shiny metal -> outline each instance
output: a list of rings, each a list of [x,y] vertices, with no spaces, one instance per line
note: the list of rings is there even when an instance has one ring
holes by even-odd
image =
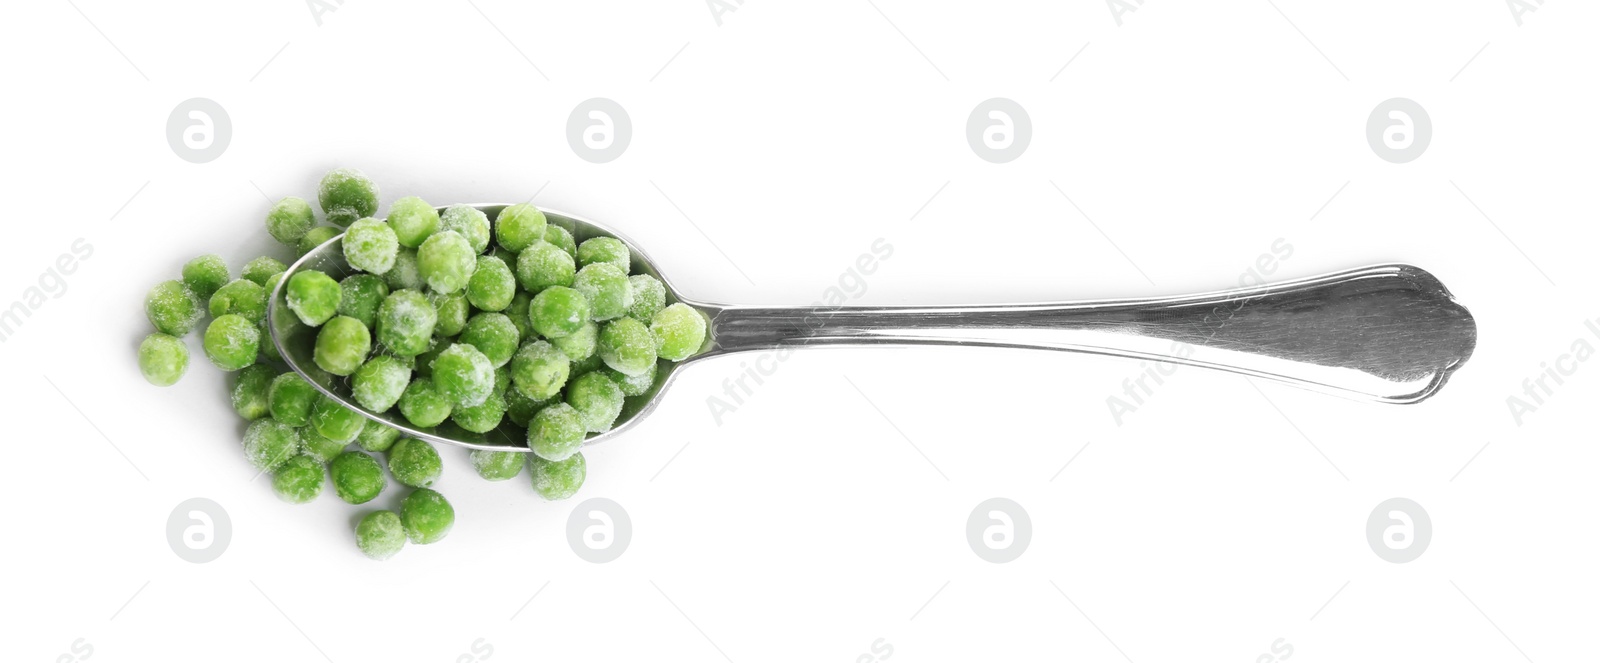
[[[660,394],[686,365],[725,354],[803,346],[952,345],[1056,350],[1148,359],[1228,371],[1334,394],[1389,403],[1414,403],[1432,396],[1471,355],[1477,338],[1474,319],[1436,278],[1418,267],[1398,264],[1379,265],[1251,288],[1171,297],[994,306],[888,307],[765,307],[716,305],[683,298],[638,245],[610,229],[572,215],[546,210],[548,219],[571,230],[578,241],[601,235],[615,236],[629,246],[637,272],[654,275],[666,285],[668,302],[683,301],[707,314],[711,332],[702,353],[678,364],[662,362],[656,385],[645,395],[629,398],[614,430],[588,438],[590,444],[621,434],[651,412]],[[301,324],[283,302],[282,285],[298,269],[320,269],[339,279],[351,272],[334,238],[293,264],[270,297],[269,314],[272,339],[289,365],[329,396],[371,418],[433,442],[483,449],[527,451],[519,430],[508,425],[480,439],[450,439],[410,426],[397,412],[371,413],[352,402],[346,380],[322,373],[311,360],[315,331]],[[475,205],[493,218],[506,205]]]

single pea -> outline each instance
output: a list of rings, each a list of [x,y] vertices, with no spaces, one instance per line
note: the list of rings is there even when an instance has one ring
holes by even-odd
[[[528,292],[536,293],[552,286],[571,286],[576,272],[576,265],[573,257],[559,248],[547,242],[539,241],[534,243],[518,255],[515,267],[516,277],[519,285]]]
[[[237,373],[231,395],[231,403],[236,412],[247,421],[258,419],[269,414],[269,398],[270,386],[277,373],[272,368],[259,364],[244,368]]]
[[[673,361],[680,361],[698,353],[704,344],[707,330],[706,320],[697,310],[683,303],[675,303],[656,314],[650,324],[650,330],[657,340],[657,352],[660,357]]]
[[[517,289],[517,283],[512,271],[501,258],[490,256],[478,256],[476,269],[468,282],[465,293],[468,300],[474,307],[486,311],[501,311],[509,305]]]
[[[351,267],[373,274],[383,275],[394,266],[399,247],[395,232],[389,225],[376,218],[363,218],[353,223],[346,232],[342,244],[346,260]]]
[[[465,237],[453,230],[444,230],[429,237],[418,249],[418,266],[423,280],[432,291],[442,294],[449,294],[464,288],[476,268],[476,253]]]
[[[600,326],[592,321],[587,323],[576,332],[567,336],[551,339],[551,343],[571,360],[576,361],[584,359],[594,355],[598,348]]]
[[[345,450],[349,443],[331,439],[321,434],[313,427],[307,427],[301,431],[302,445],[303,452],[307,455],[314,457],[325,463],[330,461]]]
[[[400,431],[395,428],[369,419],[364,425],[362,430],[358,435],[356,442],[363,450],[376,453],[387,452],[400,437]]]
[[[610,263],[618,267],[625,276],[630,269],[630,253],[626,245],[619,239],[612,237],[595,237],[585,241],[578,246],[575,257],[580,268],[599,263]]]
[[[390,293],[389,286],[378,276],[371,274],[355,274],[340,280],[341,296],[337,311],[338,315],[349,316],[359,321],[365,326],[370,328],[375,326],[377,311],[382,302]]]
[[[542,240],[556,246],[575,259],[577,246],[574,238],[571,232],[567,229],[552,223],[547,226]]]
[[[628,315],[648,324],[656,313],[660,311],[665,305],[665,287],[663,283],[654,277],[646,274],[637,274],[629,277],[630,290],[633,295],[633,302],[628,311]]]
[[[202,311],[200,301],[194,292],[177,279],[159,283],[148,292],[145,302],[145,309],[148,319],[157,330],[163,333],[178,337],[182,337],[190,332],[202,316]]]
[[[320,226],[314,228],[303,236],[296,245],[297,256],[303,256],[339,236],[342,232],[340,228],[329,226]]]
[[[437,312],[437,323],[435,329],[436,335],[444,337],[456,336],[463,330],[471,312],[471,306],[463,291],[449,294],[430,293],[427,296]]]
[[[353,374],[351,380],[352,395],[358,404],[367,409],[379,413],[386,412],[398,402],[411,379],[411,370],[398,358],[387,355],[376,355],[361,366]]]
[[[293,504],[302,504],[310,502],[320,495],[323,489],[325,471],[323,463],[315,457],[304,455],[298,455],[288,459],[275,470],[272,483],[274,491],[283,501]]]
[[[519,343],[528,340],[533,331],[528,316],[528,311],[532,298],[526,291],[518,290],[513,297],[512,301],[502,312],[506,314],[517,327],[519,331]]]
[[[400,517],[392,511],[376,511],[365,515],[354,529],[358,548],[367,558],[380,561],[390,559],[402,549],[406,541],[406,533]]]
[[[486,214],[478,209],[465,205],[456,205],[447,208],[441,215],[441,231],[455,231],[467,240],[474,254],[481,254],[487,250],[491,236],[491,225]]]
[[[413,357],[415,363],[413,369],[417,377],[431,378],[433,363],[441,353],[454,343],[454,338],[433,337],[430,341],[430,347],[422,353]]]
[[[492,481],[499,481],[508,480],[518,475],[521,471],[525,462],[525,454],[518,452],[482,450],[471,450],[469,455],[473,467],[482,478]]]
[[[283,273],[287,268],[283,263],[271,257],[261,256],[246,263],[241,272],[241,278],[257,283],[265,287],[269,278],[274,275]]]
[[[506,406],[505,398],[499,394],[492,394],[480,404],[475,406],[453,408],[451,415],[451,421],[467,431],[478,433],[487,433],[498,427],[504,417]]]
[[[351,504],[363,504],[377,497],[386,486],[387,481],[382,468],[372,456],[358,451],[346,451],[335,457],[329,464],[329,471],[336,494],[344,501]]]
[[[519,334],[516,327],[506,315],[499,313],[488,312],[475,315],[470,319],[457,340],[457,342],[473,346],[483,353],[493,367],[498,368],[507,364],[518,349]]]
[[[341,227],[348,226],[358,219],[373,216],[378,209],[378,188],[373,182],[357,170],[341,168],[329,172],[320,182],[318,195],[319,203],[328,221]]]
[[[609,320],[625,316],[632,305],[632,293],[626,272],[609,262],[597,262],[584,267],[576,274],[572,287],[580,292],[589,300],[592,320],[599,321]]]
[[[371,336],[367,328],[354,318],[346,316],[336,316],[328,321],[318,332],[314,350],[314,361],[320,368],[334,375],[347,376],[353,373],[361,366],[371,349]]]
[[[269,234],[276,240],[285,244],[293,245],[313,229],[316,223],[312,207],[304,200],[297,197],[285,197],[274,204],[268,214],[265,223]]]
[[[576,376],[568,386],[565,400],[581,415],[586,430],[590,432],[604,432],[610,429],[621,412],[624,402],[624,396],[620,388],[602,372],[595,371]]]
[[[394,266],[382,276],[393,291],[402,289],[421,290],[425,285],[421,275],[416,249],[403,247],[397,251]]]
[[[438,492],[425,488],[420,488],[403,498],[400,516],[410,542],[421,545],[434,543],[445,537],[453,525],[455,517],[454,510],[447,500]]]
[[[319,395],[309,419],[309,426],[323,436],[333,441],[345,444],[352,442],[363,427],[366,420],[362,415],[340,404],[336,401],[324,395]]]
[[[569,374],[575,376],[598,370],[604,369],[605,366],[598,352],[589,357],[581,360],[573,361]]]
[[[510,388],[511,379],[510,376],[510,364],[495,368],[494,390],[493,393],[501,395],[505,394]]]
[[[415,248],[440,229],[440,216],[436,209],[419,197],[409,196],[395,201],[391,204],[387,222],[393,230],[400,245],[404,247]]]
[[[431,342],[437,320],[437,313],[432,303],[417,290],[402,289],[391,292],[380,305],[376,314],[376,333],[378,344],[390,352],[402,356],[414,356],[427,350]]]
[[[416,488],[425,488],[433,484],[439,477],[442,471],[442,462],[439,455],[432,445],[423,439],[406,437],[399,440],[391,447],[388,456],[388,466],[391,473],[399,483]]]
[[[207,299],[215,292],[230,280],[228,268],[220,256],[209,254],[194,258],[182,267],[182,280],[200,299]]]
[[[473,346],[456,342],[444,350],[433,362],[431,379],[437,392],[449,401],[453,407],[472,407],[480,404],[492,394],[494,379],[494,367],[488,358]]]
[[[273,343],[270,332],[267,325],[267,321],[263,320],[258,325],[258,329],[260,338],[259,345],[259,351],[262,359],[269,362],[283,362],[282,358],[277,346]]]
[[[267,289],[251,280],[237,279],[217,289],[209,298],[208,309],[213,318],[232,313],[240,315],[258,323],[264,320],[267,308]]]
[[[315,327],[321,325],[336,315],[342,294],[339,284],[325,273],[313,270],[301,270],[293,274],[285,285],[287,305],[305,325]]]
[[[245,432],[243,444],[246,458],[258,470],[271,471],[280,466],[290,458],[299,453],[302,441],[299,431],[290,425],[267,418],[262,418],[251,422]]]
[[[501,211],[496,220],[496,237],[499,244],[514,253],[522,251],[535,242],[543,239],[547,224],[544,213],[532,205],[524,203],[511,205]]]
[[[308,423],[312,409],[320,396],[319,392],[306,380],[294,372],[286,372],[275,377],[269,387],[268,403],[271,416],[278,421],[294,427],[304,426]]]
[[[580,489],[586,477],[586,462],[582,453],[576,453],[560,461],[551,461],[534,455],[529,459],[531,480],[535,490],[544,499],[553,501],[570,498]]]
[[[506,418],[519,427],[526,428],[532,418],[539,410],[553,402],[554,398],[539,400],[530,399],[515,387],[506,391],[504,395],[506,402]]]
[[[273,274],[266,278],[262,284],[263,289],[269,298],[282,280],[286,272],[280,272]]]
[[[589,301],[583,294],[571,288],[560,286],[552,286],[539,292],[530,303],[529,316],[531,325],[537,333],[547,338],[558,338],[578,332],[590,318]]]
[[[439,424],[449,417],[453,404],[435,389],[430,379],[420,378],[412,381],[403,393],[398,403],[401,413],[411,424],[420,428],[430,428]]]
[[[656,338],[645,324],[630,316],[607,323],[600,333],[599,353],[606,366],[627,375],[638,375],[648,372],[655,366],[657,357]]]
[[[510,372],[514,389],[528,399],[535,401],[544,401],[555,397],[568,380],[570,368],[570,362],[567,356],[549,342],[541,340],[523,345],[512,360]]]
[[[181,339],[167,334],[157,332],[148,335],[141,343],[138,350],[138,358],[141,374],[150,384],[158,386],[169,386],[178,382],[185,373],[189,363],[189,350]]]
[[[256,324],[242,316],[234,314],[228,314],[214,319],[207,327],[203,340],[203,347],[209,360],[220,369],[229,372],[242,369],[255,363],[259,351],[260,329]]]
[[[567,403],[557,403],[539,410],[528,423],[528,445],[533,453],[546,460],[564,460],[581,449],[585,436],[585,424],[579,411]]]
[[[648,392],[650,388],[654,384],[657,372],[657,364],[652,363],[648,370],[637,375],[628,375],[607,367],[604,371],[619,387],[625,396],[641,396]]]

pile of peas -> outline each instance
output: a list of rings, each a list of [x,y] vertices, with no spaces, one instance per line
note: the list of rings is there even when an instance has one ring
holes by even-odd
[[[588,434],[607,432],[617,421],[627,397],[645,395],[655,383],[659,362],[684,360],[701,350],[707,325],[701,313],[681,303],[667,305],[664,284],[648,274],[630,274],[630,251],[618,238],[596,237],[577,244],[569,230],[550,222],[530,204],[510,205],[493,218],[467,205],[438,210],[416,196],[393,201],[386,219],[377,219],[378,187],[357,171],[339,168],[323,177],[317,199],[328,225],[318,226],[311,204],[294,196],[276,202],[265,219],[269,234],[303,255],[344,232],[341,249],[355,273],[340,280],[315,270],[299,270],[283,285],[288,306],[300,322],[317,329],[313,357],[317,369],[347,379],[355,402],[374,413],[397,410],[410,424],[456,440],[523,429],[531,453],[473,450],[470,462],[481,477],[493,481],[512,480],[527,464],[533,487],[544,499],[561,500],[576,494],[587,474],[581,447]],[[338,404],[293,371],[285,370],[266,329],[267,300],[287,269],[271,256],[251,260],[234,281],[220,257],[206,254],[184,265],[181,279],[159,283],[146,296],[146,314],[156,330],[139,345],[139,369],[152,385],[171,386],[183,376],[190,360],[183,338],[209,313],[201,344],[210,363],[235,375],[232,406],[248,422],[243,445],[248,462],[271,476],[278,497],[296,504],[316,500],[330,476],[336,495],[350,505],[371,502],[388,486],[383,466],[372,454],[387,454],[388,475],[411,489],[398,511],[368,512],[354,529],[358,548],[371,559],[389,559],[405,545],[442,540],[454,523],[454,507],[433,488],[443,464],[435,447]]]

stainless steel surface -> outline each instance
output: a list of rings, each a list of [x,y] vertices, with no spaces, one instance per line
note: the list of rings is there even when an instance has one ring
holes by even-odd
[[[630,248],[636,272],[654,275],[666,286],[668,303],[680,301],[699,308],[710,319],[710,334],[702,353],[681,363],[661,362],[657,382],[645,395],[628,398],[618,425],[607,433],[590,435],[587,445],[622,434],[651,412],[659,395],[685,366],[723,354],[801,346],[958,345],[1055,350],[1150,359],[1228,371],[1330,393],[1388,403],[1414,403],[1432,396],[1472,354],[1477,330],[1470,314],[1432,274],[1411,265],[1380,265],[1246,289],[1161,298],[988,306],[897,307],[765,307],[716,305],[684,299],[637,244],[608,228],[568,214],[544,210],[551,222],[569,228],[578,241],[603,234],[619,238]],[[386,413],[367,412],[351,399],[347,379],[322,373],[311,359],[316,330],[301,324],[284,302],[283,285],[299,269],[319,269],[338,279],[352,273],[339,248],[340,235],[293,263],[268,301],[271,337],[288,364],[325,394],[370,418],[432,442],[479,449],[527,451],[519,430],[507,424],[487,435],[451,438],[410,426],[395,408]],[[474,205],[494,218],[505,205]]]

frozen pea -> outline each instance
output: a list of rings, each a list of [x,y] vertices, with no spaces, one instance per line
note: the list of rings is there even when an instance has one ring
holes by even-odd
[[[296,244],[297,256],[303,256],[341,235],[341,229],[330,226],[319,226],[306,233]]]
[[[439,424],[449,417],[452,409],[452,403],[438,392],[430,379],[420,378],[412,381],[403,393],[398,403],[401,413],[411,424],[420,428],[430,428]]]
[[[507,364],[518,349],[519,330],[504,313],[478,313],[470,319],[458,338],[457,342],[473,346],[485,355],[493,367],[498,368]]]
[[[490,256],[478,256],[477,266],[466,287],[466,296],[471,305],[483,311],[500,311],[510,304],[518,286],[512,271],[501,258]]]
[[[271,471],[280,466],[290,458],[299,453],[301,445],[301,436],[296,428],[272,419],[264,418],[251,422],[245,432],[243,444],[246,458],[258,470]]]
[[[355,533],[358,549],[368,558],[380,561],[390,559],[402,549],[406,541],[406,533],[399,516],[391,511],[375,511],[364,516],[355,529]]]
[[[386,486],[387,480],[379,463],[370,455],[357,451],[345,451],[336,456],[330,463],[328,468],[336,494],[344,501],[351,504],[362,504],[370,501],[378,496]]]
[[[182,280],[200,299],[207,299],[230,280],[228,268],[219,255],[209,254],[194,258],[182,267]]]
[[[230,372],[242,369],[255,363],[259,352],[260,328],[253,322],[240,315],[228,314],[214,319],[207,327],[203,340],[203,347],[208,358],[219,369]]]
[[[322,462],[316,458],[305,455],[297,455],[289,459],[275,470],[272,483],[274,491],[283,501],[293,504],[304,504],[314,500],[322,493],[325,471]]]
[[[351,267],[373,274],[382,275],[394,267],[399,246],[394,230],[384,222],[375,218],[363,218],[352,224],[345,234],[342,244],[346,260]]]
[[[358,435],[356,442],[363,450],[376,453],[387,452],[400,437],[400,431],[393,427],[374,421],[368,420],[364,425],[362,430]]]
[[[236,412],[249,422],[269,414],[269,398],[270,386],[276,375],[275,370],[263,365],[257,364],[245,368],[236,375],[234,386],[231,392],[231,403]]]
[[[523,345],[512,360],[510,373],[514,390],[531,400],[544,401],[555,397],[568,380],[570,367],[569,359],[549,342],[541,340]]]
[[[336,401],[324,395],[320,395],[313,407],[308,423],[313,430],[330,440],[344,444],[352,442],[363,427],[366,420],[362,415],[342,405]]]
[[[349,443],[331,439],[321,434],[313,426],[301,430],[303,452],[325,463],[330,461],[339,454],[343,452]]]
[[[419,197],[409,196],[395,201],[391,204],[387,222],[393,230],[400,245],[404,247],[415,248],[440,229],[440,216],[436,209]]]
[[[553,501],[570,498],[580,489],[586,477],[586,462],[582,453],[575,453],[561,461],[552,461],[536,456],[529,459],[531,480],[534,488],[544,499]]]
[[[506,418],[517,426],[525,428],[529,425],[529,421],[539,410],[553,402],[554,398],[538,400],[530,399],[515,387],[506,391],[504,396],[506,401]]]
[[[438,336],[451,337],[460,334],[464,328],[471,311],[470,303],[463,292],[448,294],[429,293],[427,296],[437,312],[437,320],[435,332]]]
[[[379,345],[400,356],[414,356],[428,350],[437,320],[437,313],[432,303],[418,291],[403,289],[390,293],[379,306],[376,315],[376,334]]]
[[[157,332],[149,335],[141,342],[138,351],[138,357],[141,374],[150,384],[158,386],[169,386],[178,382],[185,373],[189,363],[189,350],[181,339],[167,334]]]
[[[323,272],[312,270],[302,270],[293,274],[284,286],[288,306],[304,324],[314,327],[321,325],[336,315],[342,294],[339,284]]]
[[[388,466],[391,474],[402,484],[416,488],[425,488],[433,484],[439,477],[442,471],[442,462],[439,455],[432,445],[423,439],[406,437],[399,440],[389,449]]]
[[[453,407],[472,407],[480,404],[492,394],[494,379],[494,367],[488,358],[474,346],[456,342],[447,348],[433,361],[431,378],[438,393],[449,401]]]
[[[432,366],[435,359],[454,342],[454,339],[436,337],[431,339],[429,349],[414,357],[414,371],[417,377],[423,377],[432,378]]]
[[[269,234],[279,242],[292,245],[306,235],[316,224],[312,207],[306,201],[297,197],[286,197],[276,202],[269,211],[265,223]]]
[[[580,268],[599,263],[610,263],[619,268],[625,276],[630,269],[630,253],[626,245],[619,239],[612,237],[595,237],[585,241],[578,246],[575,257]]]
[[[580,375],[573,379],[567,388],[566,403],[572,406],[580,415],[587,431],[599,433],[610,429],[620,414],[625,399],[620,387],[602,372],[595,371]]]
[[[625,396],[640,396],[645,394],[654,383],[658,364],[652,363],[648,370],[637,375],[628,375],[606,367],[605,372],[619,387]]]
[[[434,543],[445,537],[453,525],[455,516],[453,508],[440,493],[426,488],[420,488],[403,498],[400,516],[410,542],[421,545]]]
[[[348,226],[358,219],[373,216],[378,209],[378,189],[374,183],[357,170],[343,168],[330,171],[319,183],[318,200],[328,222],[342,227]]]
[[[346,316],[336,316],[328,321],[318,332],[314,350],[314,361],[322,369],[334,375],[347,376],[355,372],[359,368],[371,349],[371,337],[367,327],[354,318]]]
[[[283,362],[282,357],[276,345],[272,339],[270,330],[268,328],[267,322],[264,318],[258,325],[260,339],[259,346],[261,357],[270,362]]]
[[[578,361],[594,355],[598,348],[599,330],[599,325],[591,321],[587,323],[576,332],[567,336],[551,339],[551,343],[571,360]]]
[[[470,432],[479,433],[486,433],[495,429],[503,420],[506,407],[505,399],[499,393],[492,393],[479,405],[467,407],[456,407],[452,409],[451,420],[457,425]]]
[[[432,291],[442,294],[449,294],[464,288],[476,268],[476,255],[467,239],[455,231],[445,230],[430,236],[418,249],[418,267],[423,280]]]
[[[478,209],[465,205],[455,205],[447,208],[441,215],[441,231],[455,231],[467,240],[475,255],[484,253],[488,248],[491,237],[491,225],[486,214]]]
[[[422,279],[418,262],[416,249],[402,247],[397,251],[394,266],[382,276],[392,290],[406,289],[421,290],[425,285]]]
[[[551,286],[539,292],[530,303],[529,316],[532,327],[539,334],[547,338],[557,338],[577,333],[590,318],[589,301],[583,294],[571,288],[560,286]]]
[[[543,239],[547,224],[545,214],[532,205],[524,203],[511,205],[502,210],[496,220],[496,237],[499,244],[514,253],[522,251],[535,242]]]
[[[656,313],[660,311],[665,305],[665,287],[663,283],[654,277],[646,274],[638,274],[629,277],[630,290],[633,295],[633,302],[628,311],[628,315],[648,324]]]
[[[286,372],[275,377],[269,387],[268,405],[271,416],[277,421],[296,427],[305,426],[309,421],[312,409],[321,394],[308,382],[298,374],[291,372]]]
[[[533,453],[546,460],[563,460],[571,456],[581,448],[585,435],[585,427],[581,414],[568,403],[557,403],[539,410],[528,423],[528,446]]]
[[[257,283],[265,287],[269,279],[276,274],[280,274],[287,269],[284,263],[267,256],[260,256],[246,263],[241,272],[241,278]]]
[[[493,393],[503,395],[510,387],[510,369],[508,364],[495,369],[494,389]]]
[[[264,321],[266,312],[268,292],[264,287],[252,281],[244,279],[237,279],[215,290],[209,299],[208,306],[210,314],[213,318],[232,313],[243,316],[255,322]]]
[[[145,302],[145,309],[148,319],[157,330],[163,333],[178,337],[182,337],[190,332],[202,316],[201,303],[195,293],[177,279],[159,283],[148,292]]]
[[[680,361],[698,353],[704,344],[707,330],[706,320],[697,310],[683,303],[676,303],[665,308],[654,316],[650,324],[650,330],[657,340],[657,353],[660,357],[673,361]]]
[[[355,274],[340,280],[341,296],[337,311],[338,315],[349,316],[359,321],[365,326],[370,328],[375,325],[378,308],[390,292],[389,286],[379,277],[372,274]]]
[[[656,338],[643,322],[631,317],[624,317],[606,324],[600,334],[599,353],[605,364],[612,369],[627,375],[638,375],[648,372],[655,366],[657,357]]]
[[[561,249],[547,242],[537,241],[519,254],[515,266],[516,277],[518,282],[524,289],[534,293],[551,286],[571,286],[576,272],[576,265],[573,257]]]
[[[506,314],[517,327],[519,331],[519,342],[529,340],[529,336],[533,333],[528,317],[528,310],[532,297],[526,292],[518,290],[513,297],[512,301],[502,312]]]
[[[554,245],[575,258],[577,246],[574,238],[571,232],[565,228],[550,223],[546,228],[543,238],[544,241]]]
[[[492,481],[500,481],[512,479],[520,473],[525,462],[524,454],[519,452],[480,450],[471,450],[469,455],[473,467],[482,478]]]
[[[369,410],[380,413],[385,412],[397,403],[410,381],[411,371],[400,359],[387,355],[378,355],[369,360],[354,372],[351,381],[352,394],[357,403]]]
[[[574,376],[580,375],[605,368],[603,361],[598,352],[589,357],[581,360],[573,361],[570,371],[570,374]]]
[[[572,287],[580,292],[589,300],[592,320],[599,321],[609,320],[621,317],[627,314],[632,304],[632,294],[626,271],[609,262],[597,262],[581,268],[575,276]]]
[[[273,274],[266,278],[262,284],[264,290],[270,299],[273,292],[281,281],[286,272],[281,272]]]

